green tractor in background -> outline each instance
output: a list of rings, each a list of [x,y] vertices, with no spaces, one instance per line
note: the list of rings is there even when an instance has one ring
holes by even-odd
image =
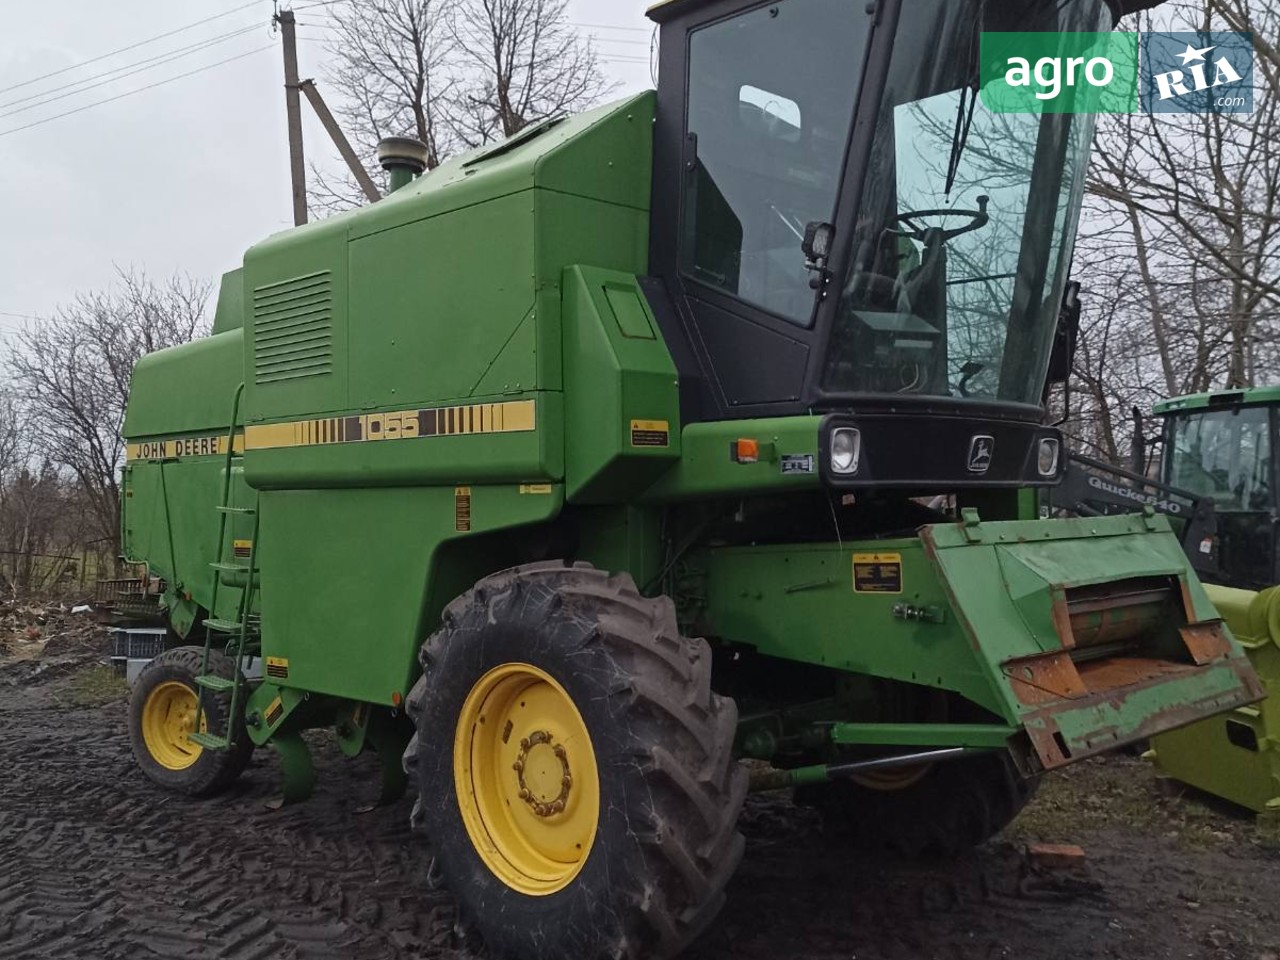
[[[1208,594],[1245,648],[1269,695],[1264,701],[1153,739],[1156,762],[1174,777],[1263,814],[1280,818],[1280,587],[1280,557],[1277,553],[1277,528],[1280,518],[1277,458],[1280,453],[1280,387],[1265,387],[1200,394],[1156,404],[1155,414],[1163,419],[1160,473],[1165,483],[1188,491],[1212,503],[1216,520],[1215,569],[1201,576],[1212,584]]]
[[[1113,0],[919,0],[912,2],[670,0],[651,11],[663,32],[659,89],[573,118],[550,119],[426,174],[412,144],[386,143],[381,156],[398,190],[372,206],[269,238],[224,279],[211,337],[145,358],[135,370],[127,415],[122,534],[127,554],[166,580],[165,607],[179,641],[138,678],[129,722],[139,766],[159,784],[202,797],[229,784],[260,745],[282,757],[285,802],[309,795],[314,777],[304,731],[331,728],[343,752],[377,751],[386,802],[412,783],[414,814],[445,881],[496,953],[531,960],[671,957],[711,923],[744,849],[737,818],[749,789],[793,788],[855,846],[946,854],[986,840],[1018,814],[1042,773],[1258,700],[1264,691],[1160,515],[1038,520],[1036,494],[1063,479],[1062,434],[1043,423],[1046,382],[1066,376],[1073,311],[1063,301],[1091,140],[1090,115],[991,115],[978,99],[982,31],[1104,31],[1136,4]]]

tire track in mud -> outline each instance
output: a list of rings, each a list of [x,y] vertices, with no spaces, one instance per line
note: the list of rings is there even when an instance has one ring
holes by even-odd
[[[229,960],[435,956],[466,956],[452,948],[453,909],[448,897],[426,887],[427,851],[410,839],[407,802],[366,815],[352,813],[371,767],[318,754],[320,789],[316,801],[275,815],[263,808],[277,777],[274,758],[262,753],[236,790],[212,801],[198,802],[157,792],[132,765],[122,706],[69,712],[6,689],[0,698],[20,701],[0,709],[4,738],[0,751],[0,958],[225,958]]]
[[[353,812],[377,787],[376,765],[370,756],[348,762],[332,749],[317,750],[317,796],[307,803],[274,814],[262,806],[279,784],[277,760],[260,750],[239,784],[213,801],[193,801],[156,790],[132,764],[123,705],[71,710],[55,702],[56,683],[35,688],[0,687],[0,960],[410,960],[472,960],[450,897],[428,885],[429,851],[409,830],[410,799],[364,815]],[[1090,850],[1090,871],[1080,878],[1036,874],[1013,847],[997,842],[955,863],[917,864],[869,860],[826,840],[813,814],[776,797],[751,799],[743,824],[749,847],[721,920],[682,960],[985,960],[1201,958],[1208,960],[1274,960],[1280,952],[1280,858],[1230,851],[1193,854],[1157,836],[1139,832],[1076,838]],[[1204,902],[1192,912],[1186,905],[1186,890]]]

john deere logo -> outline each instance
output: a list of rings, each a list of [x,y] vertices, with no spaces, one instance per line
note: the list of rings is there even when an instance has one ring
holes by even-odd
[[[969,451],[968,464],[969,472],[980,475],[985,474],[989,471],[994,453],[995,442],[993,437],[985,435],[977,435],[972,438]]]
[[[1142,108],[1154,113],[1212,112],[1247,113],[1253,110],[1253,56],[1252,33],[1177,32],[1173,33],[1149,33],[1141,35],[1142,57],[1141,80]]]

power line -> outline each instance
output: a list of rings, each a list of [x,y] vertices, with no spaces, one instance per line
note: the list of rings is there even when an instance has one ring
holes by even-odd
[[[593,34],[587,34],[591,39],[599,42],[630,45],[642,46],[647,48],[651,46],[650,40],[634,40],[628,39],[603,37]]]
[[[107,98],[46,118],[0,132],[1,137],[32,128],[106,104],[198,74],[222,65],[246,58],[260,52],[276,48],[277,44],[273,43],[214,63]]]
[[[172,30],[89,59],[0,89],[0,93],[5,93],[82,67],[166,38],[196,27],[230,15],[253,6],[259,6],[263,0],[250,0],[250,2],[223,12]]]
[[[262,24],[254,24],[220,36],[131,64],[127,64],[101,74],[5,103],[0,104],[0,110],[31,100],[38,101],[16,109],[0,112],[0,118],[11,116],[104,86],[125,78],[166,64],[259,29]],[[60,90],[69,90],[54,96],[46,96]]]
[[[602,24],[575,23],[571,22],[570,25],[580,28],[613,30],[627,32],[635,32],[647,34],[651,32],[650,28]]]

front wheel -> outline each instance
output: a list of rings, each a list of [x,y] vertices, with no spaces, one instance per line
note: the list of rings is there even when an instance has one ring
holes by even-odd
[[[420,790],[412,819],[431,841],[443,878],[495,954],[530,960],[665,958],[677,953],[715,918],[744,847],[736,822],[746,793],[747,775],[731,757],[737,707],[711,692],[711,654],[706,642],[680,637],[671,601],[641,597],[628,576],[612,576],[583,565],[537,564],[490,576],[448,607],[442,628],[423,647],[423,675],[407,702],[417,730],[404,759]]]

